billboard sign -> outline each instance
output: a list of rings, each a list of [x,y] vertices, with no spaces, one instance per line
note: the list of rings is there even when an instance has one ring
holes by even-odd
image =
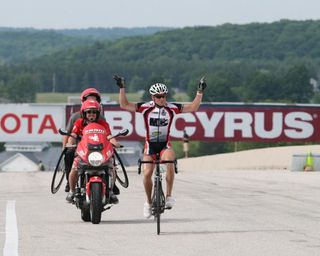
[[[64,127],[65,119],[65,106],[63,105],[30,104],[0,104],[0,141],[5,142],[9,141],[16,142],[42,141],[49,142],[61,142],[61,135],[57,134],[60,127]]]
[[[320,105],[303,104],[292,105],[278,104],[213,103],[215,104],[203,104],[196,113],[183,113],[176,116],[171,127],[171,140],[181,140],[183,137],[183,130],[185,129],[191,140],[216,141],[264,141],[268,142],[277,141],[291,142],[306,141],[320,141]],[[36,104],[0,104],[0,142],[13,141],[36,141],[57,142],[61,142],[61,136],[57,133],[60,127],[64,128],[71,114],[79,109],[80,105]],[[123,110],[116,104],[104,105],[104,115],[110,126],[113,134],[123,129],[129,129],[129,135],[125,137],[125,140],[145,140],[145,131],[143,118],[140,113],[134,113]]]
[[[181,140],[183,137],[184,128],[192,140],[219,141],[281,141],[287,142],[292,141],[320,141],[320,105],[300,104],[295,105],[277,104],[273,104],[217,103],[213,104],[203,104],[196,113],[183,113],[176,116],[171,127],[171,140]],[[120,109],[118,105],[104,105],[106,119],[110,125],[112,131],[116,132],[126,128],[130,130],[126,140],[143,140],[145,137],[144,122],[141,113],[133,113]]]

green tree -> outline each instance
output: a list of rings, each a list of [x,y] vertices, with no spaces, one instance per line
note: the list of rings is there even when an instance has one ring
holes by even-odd
[[[144,82],[143,78],[142,78],[139,76],[136,75],[133,77],[132,78],[127,85],[127,87],[129,92],[136,92],[142,89],[141,86],[144,86]]]
[[[0,102],[4,102],[9,101],[8,96],[8,92],[7,88],[2,80],[1,82],[0,80]]]
[[[247,96],[246,101],[260,102],[263,101],[270,101],[281,99],[285,93],[283,90],[283,87],[280,80],[276,76],[273,72],[266,70],[259,70],[254,72],[246,84]]]
[[[289,69],[283,78],[283,86],[285,86],[286,92],[286,96],[285,96],[287,100],[296,103],[308,103],[310,102],[313,95],[313,89],[311,84],[310,83],[310,73],[308,69],[305,64],[296,64],[289,68]]]
[[[320,104],[320,92],[316,92],[313,97],[312,99],[312,103],[319,104]]]
[[[220,142],[212,141],[208,142],[200,141],[192,141],[192,139],[189,143],[189,157],[196,157],[205,155],[209,155],[228,152],[233,152],[234,150],[234,143],[228,142]],[[181,141],[172,141],[171,143],[174,150],[177,158],[182,158],[184,157],[183,146],[183,142]]]
[[[19,103],[23,103],[34,102],[35,100],[37,86],[31,74],[25,73],[23,74],[17,75],[13,81],[9,82],[8,87],[8,96],[12,102]]]
[[[227,101],[231,102],[234,101],[238,101],[238,97],[236,96],[232,90],[232,86],[234,86],[233,80],[232,82],[229,75],[228,77],[228,73],[219,72],[217,73],[209,74],[206,78],[207,85],[208,85],[204,93],[203,100],[203,102],[219,102]],[[197,84],[193,82],[188,84],[188,94],[191,99],[193,100],[197,86]]]

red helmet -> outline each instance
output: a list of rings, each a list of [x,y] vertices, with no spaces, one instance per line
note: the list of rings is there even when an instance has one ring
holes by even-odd
[[[100,103],[101,101],[101,95],[99,91],[97,89],[93,88],[88,88],[84,90],[81,94],[81,100],[82,104],[86,100],[88,96],[95,96],[97,101]]]
[[[98,120],[100,113],[100,111],[101,107],[99,102],[95,100],[91,99],[84,101],[81,107],[81,110],[80,110],[82,118],[87,119],[86,112],[91,111],[89,110],[96,111],[97,113],[95,120],[89,120],[92,121]]]

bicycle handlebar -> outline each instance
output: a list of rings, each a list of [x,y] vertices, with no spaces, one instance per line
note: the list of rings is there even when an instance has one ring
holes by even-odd
[[[177,166],[177,162],[176,158],[175,160],[154,160],[146,161],[139,159],[138,162],[138,174],[142,173],[141,172],[141,165],[144,163],[157,164],[155,165],[160,164],[173,163],[174,165],[174,169],[175,173],[178,173]]]

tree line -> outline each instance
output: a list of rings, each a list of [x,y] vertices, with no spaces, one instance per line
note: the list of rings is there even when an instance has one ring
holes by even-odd
[[[39,39],[40,34],[51,43],[42,48],[41,56],[34,55],[32,59],[18,54],[23,60],[17,61],[13,64],[1,64],[0,69],[0,89],[3,95],[11,95],[12,88],[18,88],[22,82],[32,81],[34,92],[49,92],[53,90],[60,92],[79,92],[89,86],[95,87],[105,92],[117,92],[112,77],[115,73],[126,76],[128,91],[133,92],[140,90],[144,90],[154,81],[161,81],[178,90],[187,91],[191,96],[194,92],[197,80],[205,74],[209,85],[204,101],[266,101],[307,103],[317,100],[317,87],[310,85],[310,79],[318,80],[319,70],[320,33],[319,29],[320,21],[295,21],[283,20],[275,23],[255,23],[244,25],[225,24],[220,26],[210,27],[189,27],[158,32],[147,36],[134,36],[122,38],[115,41],[105,40],[90,42],[90,40],[68,37],[69,41],[62,36],[63,40],[59,40],[60,34],[54,31],[34,32],[33,40],[20,41],[26,50],[38,47],[34,42],[45,42]],[[25,99],[19,97],[20,100],[31,101],[29,86],[23,86],[22,90],[28,91]],[[6,51],[8,59],[14,49]],[[10,41],[14,35],[11,34],[6,42]],[[53,44],[58,46],[53,52]],[[15,32],[18,39],[20,33]]]

